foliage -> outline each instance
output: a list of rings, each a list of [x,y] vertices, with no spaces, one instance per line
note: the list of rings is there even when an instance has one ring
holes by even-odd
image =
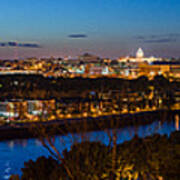
[[[156,76],[153,81],[149,81],[147,77],[143,76],[133,80],[129,80],[113,78],[105,78],[107,77],[101,78],[92,79],[86,78],[56,78],[58,79],[52,78],[46,78],[39,75],[0,75],[0,83],[2,86],[0,89],[2,96],[7,99],[15,98],[32,99],[48,99],[55,98],[57,99],[64,96],[71,96],[74,94],[79,95],[80,93],[85,94],[92,91],[101,92],[102,90],[107,92],[112,90],[116,90],[123,91],[128,89],[132,91],[141,92],[145,92],[145,94],[149,94],[149,86],[153,85],[158,91],[160,93],[167,89],[171,89],[172,90],[178,86],[179,88],[180,83],[175,82],[171,82],[167,79],[162,76]],[[13,82],[18,82],[18,86]]]
[[[22,174],[21,180],[38,180],[42,179],[47,180],[53,179],[54,180],[64,180],[68,179],[87,180],[106,180],[113,179],[111,180],[130,179],[135,180],[139,178],[144,180],[149,179],[153,180],[157,179],[161,177],[166,180],[172,179],[175,180],[179,178],[180,156],[180,140],[179,142],[180,132],[173,132],[169,138],[165,135],[161,136],[157,134],[153,136],[144,138],[143,139],[136,136],[130,141],[126,142],[117,146],[117,153],[115,170],[112,169],[112,154],[113,146],[106,146],[98,142],[86,142],[74,144],[69,151],[65,150],[63,152],[63,160],[60,164],[55,160],[51,158],[39,157],[35,162],[31,161],[25,163],[25,167],[22,170]],[[69,177],[68,173],[66,173],[65,165],[68,165],[72,175],[72,177]],[[17,176],[12,176],[10,180],[18,180]]]
[[[110,166],[110,162],[108,161],[112,158],[110,158],[109,148],[102,144],[98,142],[84,142],[82,143],[73,145],[70,151],[65,150],[63,153],[64,160],[65,160],[68,165],[69,163],[70,169],[74,177],[79,177],[79,179],[86,179],[88,180],[97,179],[101,176],[102,172],[105,172]]]
[[[58,162],[50,157],[49,158],[43,157],[39,157],[35,162],[31,160],[27,162],[24,163],[24,168],[22,168],[22,172],[23,174],[21,178],[23,180],[50,180],[51,178],[51,174],[56,167],[58,166]]]

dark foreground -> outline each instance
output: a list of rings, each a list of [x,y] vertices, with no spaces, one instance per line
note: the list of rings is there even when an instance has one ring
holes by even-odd
[[[114,132],[117,137],[117,144],[121,144],[132,139],[135,135],[144,138],[148,136],[152,136],[157,133],[161,135],[165,135],[169,137],[171,133],[179,129],[178,121],[179,122],[178,118],[172,118],[172,120],[168,119],[164,120],[157,119],[153,119],[153,122],[142,125],[134,125],[134,124],[118,128],[110,129],[104,127],[104,130],[97,130],[85,132],[86,127],[86,123],[84,123],[83,130],[78,130],[82,132],[76,133],[69,133],[62,135],[55,136],[51,136],[52,140],[55,138],[55,141],[53,141],[61,154],[64,150],[70,151],[74,144],[80,143],[85,141],[94,142],[100,142],[106,146],[112,145],[112,136]],[[24,162],[31,160],[36,161],[37,158],[44,155],[47,159],[49,155],[51,155],[49,151],[43,146],[39,138],[30,138],[26,139],[15,139],[5,140],[0,142],[0,153],[1,151],[0,158],[0,179],[4,180],[9,179],[10,175],[15,174],[23,175],[20,169],[24,167]],[[49,167],[49,164],[45,164],[45,167]],[[90,148],[93,153],[95,149]],[[100,125],[97,126],[100,129]],[[135,149],[131,150],[134,151]]]
[[[125,142],[122,144],[117,144],[116,141],[111,144],[107,146],[99,142],[93,142],[87,141],[80,143],[76,143],[71,147],[70,151],[64,150],[62,154],[62,158],[48,157],[40,157],[35,161],[29,161],[25,163],[25,167],[22,170],[22,176],[20,177],[17,175],[12,176],[11,180],[19,179],[24,180],[30,180],[28,179],[39,180],[41,179],[46,180],[58,180],[60,179],[65,180],[70,179],[81,180],[93,180],[97,179],[102,180],[113,180],[120,179],[124,180],[128,179],[153,180],[159,179],[168,180],[179,180],[180,173],[179,169],[180,165],[180,132],[173,132],[169,137],[165,135],[161,136],[157,134],[144,138],[140,138],[136,136],[130,141]]]

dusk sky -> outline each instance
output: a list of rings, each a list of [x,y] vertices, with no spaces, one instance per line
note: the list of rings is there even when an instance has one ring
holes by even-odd
[[[54,57],[75,56],[87,52],[95,54],[104,57],[110,57],[114,58],[119,56],[134,55],[138,47],[143,47],[146,56],[150,55],[167,57],[180,57],[180,0],[3,0],[0,5],[0,58],[4,59],[11,58],[19,58],[35,56],[42,57],[56,56]]]

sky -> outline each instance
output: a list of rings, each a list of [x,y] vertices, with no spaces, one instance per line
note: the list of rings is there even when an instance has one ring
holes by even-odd
[[[178,0],[5,0],[0,2],[0,59],[15,58],[22,58],[35,56],[38,57],[48,57],[52,56],[57,57],[76,56],[87,52],[98,55],[102,57],[107,57],[114,58],[122,56],[134,55],[138,48],[142,47],[146,56],[180,57],[180,1]]]

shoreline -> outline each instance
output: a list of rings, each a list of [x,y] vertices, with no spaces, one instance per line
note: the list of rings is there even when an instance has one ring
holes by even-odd
[[[109,128],[117,128],[129,126],[133,125],[136,126],[144,125],[149,124],[159,119],[163,121],[167,121],[167,117],[168,118],[172,119],[175,114],[180,114],[180,110],[174,110],[170,111],[164,110],[158,110],[154,111],[150,111],[134,113],[133,114],[129,113],[125,114],[111,115],[95,117],[78,118],[74,119],[55,120],[44,122],[24,123],[20,123],[14,126],[8,125],[6,125],[0,126],[0,141],[19,139],[38,138],[40,134],[38,134],[38,131],[42,128],[45,130],[46,134],[50,135],[60,135],[70,133],[75,133],[87,131],[99,130],[103,130]]]

